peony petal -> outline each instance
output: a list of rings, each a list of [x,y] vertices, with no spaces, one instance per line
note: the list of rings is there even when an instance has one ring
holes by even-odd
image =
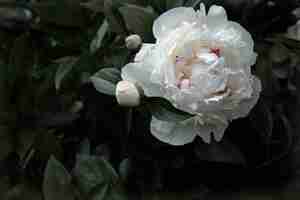
[[[204,127],[199,128],[197,133],[198,135],[199,136],[200,136],[205,143],[209,144],[211,141],[211,136],[212,130],[210,128],[206,127],[202,126]]]
[[[215,27],[222,26],[226,25],[227,20],[227,16],[226,12],[224,8],[220,6],[212,5],[209,10],[207,15],[207,19],[208,27],[214,29]]]
[[[153,29],[153,33],[156,39],[159,39],[163,37],[169,32],[175,29],[183,23],[185,22],[189,23],[193,23],[197,20],[197,16],[196,13],[193,8],[182,7],[178,7],[170,10],[161,15],[161,16],[154,21]]]
[[[228,122],[225,117],[226,116],[220,115],[219,115],[215,117],[217,118],[210,118],[208,121],[206,120],[204,118],[204,121],[207,121],[207,122],[202,125],[199,124],[198,127],[198,135],[202,138],[204,142],[209,143],[210,143],[211,139],[211,134],[213,134],[215,140],[218,142],[222,139],[226,129],[228,126]]]
[[[137,62],[142,62],[146,56],[148,56],[153,50],[155,46],[155,44],[147,43],[143,43],[141,48],[139,52],[136,55],[134,61]]]
[[[223,37],[225,43],[236,49],[236,53],[238,58],[234,58],[240,60],[240,64],[247,67],[251,66],[255,63],[256,59],[256,52],[255,54],[253,50],[254,48],[254,42],[252,37],[248,31],[244,29],[241,25],[235,22],[229,22],[229,24],[227,27],[225,33],[224,31],[224,36],[228,36],[227,37]]]
[[[213,134],[214,138],[217,142],[220,142],[224,135],[226,129],[228,125],[221,124],[220,123],[218,127],[217,125],[213,130]]]
[[[151,132],[155,137],[161,141],[169,144],[178,146],[190,143],[193,141],[197,134],[196,130],[192,122],[183,123],[179,123],[171,122],[161,121],[153,117],[151,123]]]
[[[261,90],[262,90],[261,82],[257,77],[253,76],[252,75],[253,80],[252,81],[252,85],[253,91],[252,89],[252,94],[251,98],[243,100],[239,103],[238,107],[237,107],[233,110],[225,110],[224,113],[230,121],[231,120],[239,118],[246,117],[252,109],[256,104],[259,98]]]
[[[150,80],[151,73],[151,69],[147,69],[143,64],[139,63],[130,63],[123,67],[121,75],[123,80],[127,80],[136,83],[141,86],[144,90],[146,96],[162,96],[162,91],[161,93],[160,85],[153,83]]]

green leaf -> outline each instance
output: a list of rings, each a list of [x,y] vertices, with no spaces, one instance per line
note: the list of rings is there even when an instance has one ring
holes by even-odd
[[[115,95],[116,87],[116,85],[115,85],[110,82],[100,78],[94,77],[92,77],[90,78],[96,90],[101,93],[113,96]]]
[[[79,3],[78,1],[55,1],[51,2],[37,2],[32,4],[32,7],[34,11],[38,14],[40,21],[39,23],[44,24],[52,24],[61,26],[78,28],[83,27],[87,23],[87,19],[83,8]]]
[[[38,131],[34,141],[33,147],[36,151],[36,155],[38,159],[46,161],[49,159],[49,156],[53,155],[57,158],[61,159],[62,158],[63,150],[59,140],[58,139],[54,134],[49,131]]]
[[[51,156],[47,164],[44,175],[43,188],[43,192],[45,200],[74,200],[75,198],[72,184],[71,183],[71,176],[61,163],[52,156]]]
[[[187,2],[185,4],[186,7],[194,7],[194,8],[199,5],[202,1],[203,0],[187,0]]]
[[[166,7],[166,0],[154,0],[150,1],[152,7],[154,8],[161,13],[165,11]]]
[[[113,187],[110,187],[110,190],[108,192],[108,199],[115,200],[128,200],[129,198],[128,199],[128,194],[126,193],[124,188],[119,185],[117,185]]]
[[[0,160],[2,160],[6,158],[10,153],[15,151],[14,149],[15,137],[13,136],[11,128],[10,128],[6,126],[0,126]]]
[[[91,10],[94,12],[103,12],[104,6],[104,1],[102,0],[89,0],[91,1],[81,3],[82,6]]]
[[[140,6],[130,5],[124,5],[126,6],[121,6],[119,9],[122,15],[128,30],[132,31],[134,33],[138,34],[142,37],[144,41],[151,41],[153,40],[152,27],[154,21],[157,16],[157,14],[150,8],[145,8]]]
[[[165,121],[171,121],[178,122],[186,120],[192,117],[193,117],[193,115],[180,110],[176,108],[167,100],[163,98],[157,97],[149,97],[151,98],[146,98],[145,101],[146,105],[154,117],[155,117],[160,120]]]
[[[180,7],[183,6],[184,2],[184,0],[166,0],[166,5],[167,9],[171,9],[176,7]]]
[[[195,148],[195,152],[199,160],[204,160],[212,162],[219,162],[223,163],[240,164],[245,165],[246,163],[244,156],[238,148],[228,140],[224,138],[220,141],[222,142],[217,142],[213,141],[209,144],[203,143],[199,143]]]
[[[117,84],[121,79],[121,74],[120,70],[119,70],[115,68],[104,68],[100,70],[93,75],[93,77],[97,77],[108,81],[114,84]]]
[[[273,130],[274,123],[273,122],[273,117],[270,109],[267,103],[262,100],[264,99],[260,99],[256,105],[251,111],[249,115],[250,122],[254,129],[259,133],[265,144],[269,145],[270,144]]]
[[[20,159],[24,160],[25,158],[25,157],[32,146],[37,133],[33,130],[29,129],[20,129],[16,135],[17,144],[16,150],[20,158]]]
[[[91,147],[91,146],[90,142],[88,138],[85,139],[80,143],[79,152],[80,155],[90,155]]]
[[[110,53],[110,55],[107,55],[107,56],[106,60],[105,65],[110,66],[111,66],[115,67],[119,69],[121,68],[129,62],[128,58],[130,57],[130,51],[125,47],[120,47],[122,48],[117,48],[113,49]]]
[[[107,197],[110,187],[110,185],[108,184],[101,184],[103,185],[99,185],[97,188],[96,187],[94,191],[93,189],[90,199],[93,200],[104,200],[108,199]]]
[[[14,187],[7,191],[7,192],[4,199],[7,200],[21,200],[25,199],[32,200],[42,200],[42,195],[38,188],[34,187],[30,182],[26,182],[15,185]]]
[[[118,69],[112,68],[104,68],[99,71],[94,75],[90,78],[96,90],[100,92],[105,94],[114,96],[115,95],[116,85],[121,79],[120,71]]]
[[[121,15],[118,9],[114,7],[114,4],[112,0],[104,0],[104,9],[103,7],[104,14],[107,20],[112,31],[119,34],[126,34],[127,31]]]
[[[272,95],[273,95],[273,87],[272,68],[272,62],[267,54],[263,53],[260,53],[257,59],[255,70],[256,68],[255,75],[257,75],[258,76],[262,83],[262,89],[263,89],[262,93],[269,96]]]
[[[9,77],[6,77],[10,84],[14,84],[14,81],[20,80],[22,86],[25,83],[21,82],[25,79],[28,79],[27,75],[30,74],[32,69],[35,62],[35,51],[34,46],[32,42],[32,39],[29,34],[22,34],[22,35],[16,38],[11,49],[10,55],[10,61],[7,76]]]
[[[59,90],[61,85],[62,80],[63,80],[68,73],[71,72],[75,64],[78,60],[77,58],[73,57],[65,57],[55,61],[58,63],[60,63],[60,64],[56,72],[55,77],[55,86],[56,90]]]
[[[122,179],[122,180],[126,181],[128,179],[132,166],[131,166],[132,164],[130,159],[127,158],[123,160],[122,161],[119,166],[119,172],[120,176]]]
[[[100,144],[96,147],[95,151],[95,155],[96,155],[106,160],[110,160],[111,156],[111,148],[110,150],[109,145],[105,144]]]
[[[290,50],[282,44],[280,43],[278,43],[274,45],[270,50],[270,57],[272,61],[272,62],[277,63],[282,63],[287,60],[289,59],[290,54]]]
[[[107,21],[108,20],[104,20],[101,26],[97,32],[96,36],[93,40],[90,45],[90,49],[91,53],[95,53],[101,46],[102,45],[102,41],[108,30],[109,25]]]
[[[86,195],[87,195],[98,186],[103,186],[107,184],[114,184],[118,180],[118,176],[117,174],[110,164],[104,159],[99,157],[83,155],[78,155],[77,158],[76,165],[73,172],[76,182],[82,192]]]

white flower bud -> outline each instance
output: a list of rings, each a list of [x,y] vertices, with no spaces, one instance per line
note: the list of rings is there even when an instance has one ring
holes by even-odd
[[[141,45],[142,44],[142,40],[140,36],[136,34],[128,36],[125,40],[126,46],[126,47],[131,50],[135,50],[139,48]]]
[[[116,88],[116,96],[118,103],[122,106],[132,107],[137,106],[140,104],[140,101],[142,93],[137,86],[133,83],[129,81],[119,81]]]

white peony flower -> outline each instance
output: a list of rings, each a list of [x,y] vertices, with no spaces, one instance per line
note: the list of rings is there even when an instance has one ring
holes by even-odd
[[[116,98],[119,104],[122,106],[132,107],[137,106],[140,104],[141,97],[141,93],[138,88],[135,84],[129,81],[119,81],[116,87]]]
[[[146,96],[162,97],[168,100],[177,108],[196,116],[181,122],[162,121],[153,117],[151,124],[151,131],[154,136],[163,142],[175,145],[182,145],[192,142],[196,136],[200,136],[206,143],[210,143],[212,133],[216,141],[220,141],[230,121],[241,117],[245,117],[257,102],[261,88],[261,83],[256,77],[252,75],[250,67],[255,64],[257,55],[253,50],[254,43],[250,34],[239,24],[228,20],[225,9],[219,6],[212,6],[206,15],[205,7],[202,3],[200,10],[196,11],[192,8],[184,7],[179,7],[168,11],[155,20],[153,27],[153,32],[156,39],[156,44],[143,44],[133,63],[127,64],[122,70],[122,79],[137,82],[143,87]]]

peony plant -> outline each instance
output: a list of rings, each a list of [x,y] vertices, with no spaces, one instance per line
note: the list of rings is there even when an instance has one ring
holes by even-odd
[[[190,118],[180,121],[164,121],[153,116],[151,123],[151,132],[155,137],[163,142],[173,145],[183,145],[191,142],[199,135],[205,143],[210,143],[213,137],[217,142],[221,140],[230,121],[247,116],[258,100],[261,89],[260,80],[251,74],[251,67],[255,64],[257,55],[254,51],[254,43],[250,34],[238,23],[228,20],[225,9],[220,6],[212,5],[207,13],[203,3],[197,11],[189,7],[178,7],[170,10],[163,14],[154,21],[153,28],[153,33],[156,39],[156,44],[143,43],[133,62],[123,67],[121,75],[123,80],[131,82],[141,87],[147,97],[161,97],[171,102],[173,106],[180,110],[191,114]]]

